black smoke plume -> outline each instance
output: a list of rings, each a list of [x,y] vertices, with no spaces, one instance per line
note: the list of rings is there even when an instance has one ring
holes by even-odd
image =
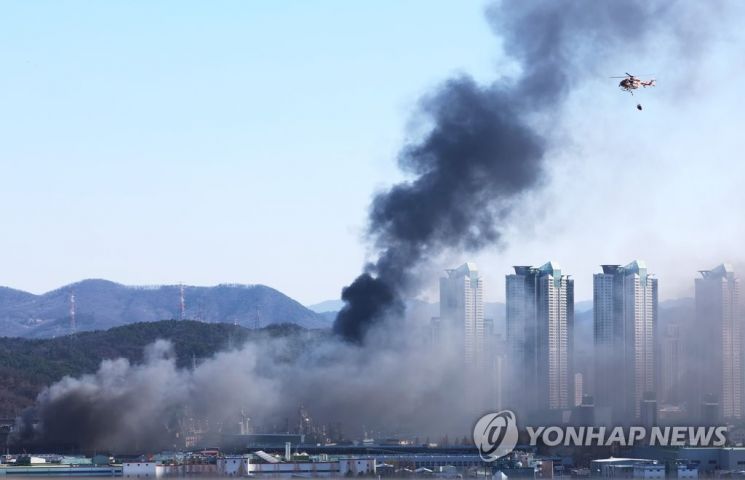
[[[449,81],[435,96],[424,100],[423,107],[425,114],[434,120],[435,126],[422,142],[408,146],[401,152],[400,165],[417,176],[414,181],[397,185],[374,199],[370,214],[370,231],[381,253],[376,263],[344,290],[342,296],[346,303],[336,320],[334,329],[346,339],[360,342],[372,322],[386,315],[402,313],[403,305],[401,296],[412,282],[412,269],[430,254],[439,252],[444,247],[478,248],[499,238],[501,229],[497,221],[509,213],[511,200],[518,194],[534,186],[540,178],[544,143],[520,118],[516,110],[505,97],[509,92],[496,88],[483,89],[466,77]]]
[[[504,51],[519,63],[522,72],[515,78],[503,79],[482,87],[467,76],[451,79],[421,102],[421,119],[431,126],[427,134],[402,148],[398,161],[401,169],[414,175],[413,179],[396,185],[374,197],[369,214],[368,233],[378,260],[366,266],[364,273],[341,291],[345,304],[335,320],[334,331],[348,341],[361,344],[367,331],[384,317],[401,315],[404,297],[417,287],[416,270],[424,261],[446,249],[477,250],[498,241],[515,205],[539,187],[546,174],[547,133],[558,119],[561,103],[573,87],[594,71],[594,67],[616,50],[641,49],[649,38],[654,24],[657,34],[668,28],[681,40],[692,31],[675,17],[684,8],[665,2],[631,1],[620,2],[560,1],[501,2],[487,10],[487,17],[495,32],[501,38]]]

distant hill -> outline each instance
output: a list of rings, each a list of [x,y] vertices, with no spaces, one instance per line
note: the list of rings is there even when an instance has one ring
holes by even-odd
[[[313,311],[318,313],[333,312],[337,312],[341,309],[344,304],[343,300],[337,299],[329,300],[323,301],[319,303],[307,306],[307,308]]]
[[[678,318],[689,320],[694,313],[695,303],[693,298],[667,299],[659,303],[660,317],[661,322]],[[428,302],[414,299],[406,302],[407,310],[409,317],[418,320],[426,320],[439,315],[439,302]],[[484,302],[485,317],[493,319],[497,328],[504,324],[506,315],[505,304],[501,302]],[[592,300],[575,301],[575,317],[583,327],[591,323],[593,314],[593,304]],[[342,300],[328,300],[306,307],[316,312],[322,313],[333,319],[343,305]]]
[[[585,300],[581,301],[576,301],[574,306],[575,314],[578,313],[589,311],[591,311],[593,306],[593,301],[591,300]]]
[[[575,301],[575,320],[574,327],[575,351],[577,368],[585,374],[592,364],[593,344],[593,315],[592,300]],[[660,301],[659,306],[659,331],[665,325],[672,322],[687,324],[693,322],[695,315],[695,302],[693,298],[682,298]],[[407,317],[413,321],[426,322],[439,315],[439,302],[431,303],[419,300],[408,300],[407,305]],[[505,338],[506,334],[506,315],[505,304],[500,302],[485,302],[484,307],[485,318],[493,319],[495,332]],[[335,318],[337,311],[324,311],[324,315],[331,321]],[[335,299],[317,304],[326,307],[335,305]]]
[[[148,287],[127,286],[106,280],[95,279],[78,282],[41,295],[37,295],[7,288],[0,288],[0,335],[13,337],[46,338],[70,334],[70,295],[74,293],[76,312],[76,331],[101,330],[128,324],[179,318],[180,285]],[[328,328],[330,324],[328,320],[278,291],[264,285],[220,285],[212,287],[184,286],[185,308],[185,318],[209,322],[235,323],[245,327],[263,326],[281,323],[292,323],[308,328]]]
[[[430,302],[416,299],[406,300],[407,318],[415,322],[428,322],[434,317],[439,316],[439,302]],[[487,302],[484,304],[485,318],[494,320],[495,332],[505,337],[506,333],[506,319],[505,304],[500,302]],[[323,316],[331,324],[334,320],[338,312],[344,304],[341,300],[327,300],[307,307]]]
[[[310,342],[324,338],[327,333],[319,330],[307,330],[293,324],[273,325],[257,330],[224,323],[206,323],[194,321],[168,321],[139,323],[118,327],[105,331],[87,332],[59,338],[40,340],[36,339],[0,338],[0,417],[13,417],[23,408],[30,405],[42,388],[66,375],[76,376],[95,371],[102,360],[123,357],[138,363],[143,359],[144,347],[158,339],[165,339],[173,341],[178,366],[187,367],[194,361],[198,362],[232,346],[236,347],[251,339],[259,339],[264,336],[275,337],[284,337],[295,343],[298,350]]]

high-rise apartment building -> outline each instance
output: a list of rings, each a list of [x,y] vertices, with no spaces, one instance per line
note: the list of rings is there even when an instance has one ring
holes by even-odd
[[[646,420],[656,417],[648,410],[656,405],[656,379],[655,346],[658,309],[658,282],[647,270],[645,263],[637,260],[625,266],[615,265],[602,265],[603,273],[595,274],[593,279],[595,370],[595,404],[601,407],[611,407],[613,422],[625,424],[641,419],[643,400]]]
[[[740,282],[730,265],[722,264],[711,270],[700,271],[702,277],[695,280],[696,313],[695,336],[693,344],[696,361],[693,366],[696,386],[700,397],[692,400],[704,401],[704,396],[717,399],[721,410],[720,415],[725,419],[743,419],[743,375],[745,371],[743,367],[743,350],[744,318],[740,295]]]
[[[685,378],[684,361],[687,358],[680,325],[676,322],[671,322],[659,331],[660,355],[660,387],[657,395],[662,403],[679,405],[683,399],[682,393],[684,384],[690,380]]]
[[[573,405],[576,407],[581,405],[584,394],[583,376],[581,372],[574,373],[574,401]]]
[[[483,297],[484,283],[475,264],[468,262],[457,268],[446,271],[447,276],[440,278],[440,308],[439,329],[454,334],[458,341],[462,341],[464,359],[466,366],[482,366],[485,360],[485,343],[484,306]]]
[[[574,306],[574,281],[567,275],[563,275],[560,267],[555,262],[549,262],[539,268],[528,266],[514,266],[515,273],[506,276],[507,338],[510,350],[510,370],[513,376],[511,384],[518,394],[512,401],[529,410],[538,411],[572,408],[574,401],[574,379],[572,366]]]

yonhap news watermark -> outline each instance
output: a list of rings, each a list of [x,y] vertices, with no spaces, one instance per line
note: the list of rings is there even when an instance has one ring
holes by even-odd
[[[636,426],[621,427],[589,426],[525,426],[529,446],[545,445],[549,447],[562,446],[590,447],[603,446],[630,446],[641,444],[652,446],[673,447],[721,447],[726,445],[727,426],[656,426],[652,427]],[[482,459],[489,462],[494,461],[512,452],[518,443],[519,433],[516,414],[508,409],[499,412],[486,414],[477,421],[473,433],[473,438]]]
[[[648,445],[678,447],[689,446],[716,447],[725,445],[727,428],[723,426],[710,427],[696,426],[652,427],[648,428],[640,426],[607,428],[602,426],[535,427],[527,426],[526,430],[530,439],[530,445],[537,445],[538,441],[547,446],[630,446],[648,439]]]

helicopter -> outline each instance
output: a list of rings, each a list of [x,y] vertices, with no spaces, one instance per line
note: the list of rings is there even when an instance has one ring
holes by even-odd
[[[643,80],[631,74],[627,73],[626,72],[626,76],[622,76],[610,77],[611,78],[623,78],[619,83],[619,87],[623,90],[628,92],[633,95],[633,91],[641,87],[652,87],[656,85],[655,79]]]
[[[630,93],[633,97],[633,91],[640,87],[654,87],[656,83],[655,79],[643,80],[627,72],[626,76],[622,76],[610,77],[611,78],[623,78],[619,83],[619,87],[623,90]],[[639,102],[636,106],[637,110],[641,111],[643,108]]]

